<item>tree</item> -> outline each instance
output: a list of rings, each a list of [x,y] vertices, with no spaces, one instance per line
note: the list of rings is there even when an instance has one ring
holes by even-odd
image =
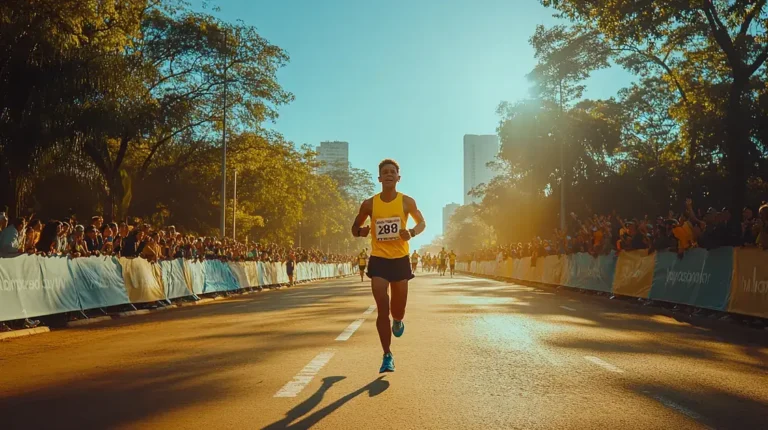
[[[629,2],[622,1],[590,2],[575,0],[541,0],[543,5],[557,9],[561,16],[573,22],[572,30],[583,35],[592,34],[611,50],[611,57],[626,67],[644,77],[659,76],[677,90],[687,109],[694,109],[706,103],[706,93],[689,92],[701,82],[712,82],[724,85],[726,102],[722,106],[722,118],[724,125],[723,141],[717,142],[720,147],[731,193],[730,205],[732,211],[740,211],[745,199],[747,178],[756,171],[753,163],[748,161],[748,154],[757,152],[752,138],[756,125],[749,109],[750,101],[755,95],[754,83],[756,74],[764,81],[765,65],[768,54],[766,0],[714,0],[654,2],[649,1]],[[694,147],[690,159],[695,160],[697,151]],[[687,142],[697,144],[697,139]]]

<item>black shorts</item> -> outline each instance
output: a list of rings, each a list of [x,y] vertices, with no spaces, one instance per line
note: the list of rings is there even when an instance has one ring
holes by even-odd
[[[364,272],[366,268],[366,265],[360,265],[359,267],[359,271],[360,271]]]
[[[367,275],[370,278],[378,277],[383,278],[390,282],[396,282],[415,278],[412,272],[409,257],[407,256],[401,258],[393,259],[371,256],[369,261],[369,265]]]

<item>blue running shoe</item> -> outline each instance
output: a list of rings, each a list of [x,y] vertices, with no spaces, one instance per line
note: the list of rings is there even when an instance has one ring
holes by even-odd
[[[384,354],[382,365],[379,373],[392,372],[396,371],[395,370],[395,366],[393,357],[391,353],[386,353],[388,354]]]
[[[404,325],[403,321],[393,320],[392,328],[392,332],[395,337],[401,337],[404,332]]]

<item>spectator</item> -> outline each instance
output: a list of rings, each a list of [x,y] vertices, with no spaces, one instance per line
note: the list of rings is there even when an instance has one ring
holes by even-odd
[[[23,245],[24,252],[30,253],[34,253],[36,250],[36,244],[40,237],[40,233],[42,232],[42,223],[39,219],[31,220],[25,232],[24,238],[24,247]]]
[[[99,246],[98,233],[97,228],[92,225],[85,230],[85,240],[84,240],[88,254],[89,255],[99,255],[103,246],[103,245]]]
[[[56,253],[56,248],[58,244],[59,222],[57,221],[51,221],[46,224],[41,233],[40,239],[36,242],[36,252],[43,255],[51,255]]]
[[[9,220],[6,214],[6,212],[0,212],[0,232],[5,229],[8,225]]]
[[[66,254],[68,250],[69,240],[68,242],[68,237],[70,233],[71,225],[67,222],[62,222],[58,235],[57,239],[57,243],[56,250],[57,254]]]
[[[149,235],[145,241],[145,244],[139,256],[151,262],[157,262],[162,256],[162,250],[160,245],[158,242],[159,238],[159,234],[156,232],[154,232]]]
[[[0,256],[12,256],[20,254],[24,241],[24,233],[26,225],[26,218],[20,217],[15,219],[13,223],[0,231]]]
[[[87,257],[89,254],[85,240],[85,228],[81,225],[76,225],[74,234],[72,242],[70,246],[69,254],[72,258]]]
[[[756,220],[753,217],[753,211],[749,207],[745,207],[742,212],[741,235],[740,245],[747,246],[752,246],[756,244],[755,223]]]
[[[133,258],[139,256],[139,244],[143,241],[144,237],[144,232],[140,229],[134,228],[122,242],[121,255],[124,257]]]

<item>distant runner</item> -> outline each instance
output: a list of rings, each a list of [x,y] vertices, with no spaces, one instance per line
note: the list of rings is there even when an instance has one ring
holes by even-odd
[[[411,263],[412,273],[415,273],[417,268],[419,259],[419,255],[416,250],[415,250],[411,256]]]
[[[358,257],[359,267],[359,273],[361,278],[361,282],[365,281],[364,280],[365,269],[366,269],[368,257],[366,253],[366,250],[362,250]]]
[[[444,276],[446,271],[447,266],[446,262],[447,256],[447,252],[446,254],[445,249],[444,246],[438,256],[438,261],[439,267],[438,269],[441,276]]]
[[[448,256],[449,257],[449,261],[450,273],[451,278],[454,276],[456,264],[456,257],[457,257],[453,250],[451,250]]]
[[[382,185],[382,192],[364,201],[351,229],[354,237],[367,237],[373,225],[371,255],[367,273],[371,280],[372,292],[378,309],[377,328],[384,354],[380,372],[393,372],[396,368],[390,348],[392,336],[400,337],[404,331],[404,319],[408,289],[408,281],[414,277],[409,264],[409,248],[408,241],[413,237],[423,232],[426,226],[423,216],[419,210],[414,199],[396,191],[396,185],[400,180],[399,165],[394,160],[386,159],[379,164],[379,181]],[[407,229],[407,222],[410,215],[417,223],[413,229]],[[363,226],[370,216],[371,226]],[[387,288],[391,288],[392,296],[391,304]],[[390,333],[390,310],[393,320]]]

